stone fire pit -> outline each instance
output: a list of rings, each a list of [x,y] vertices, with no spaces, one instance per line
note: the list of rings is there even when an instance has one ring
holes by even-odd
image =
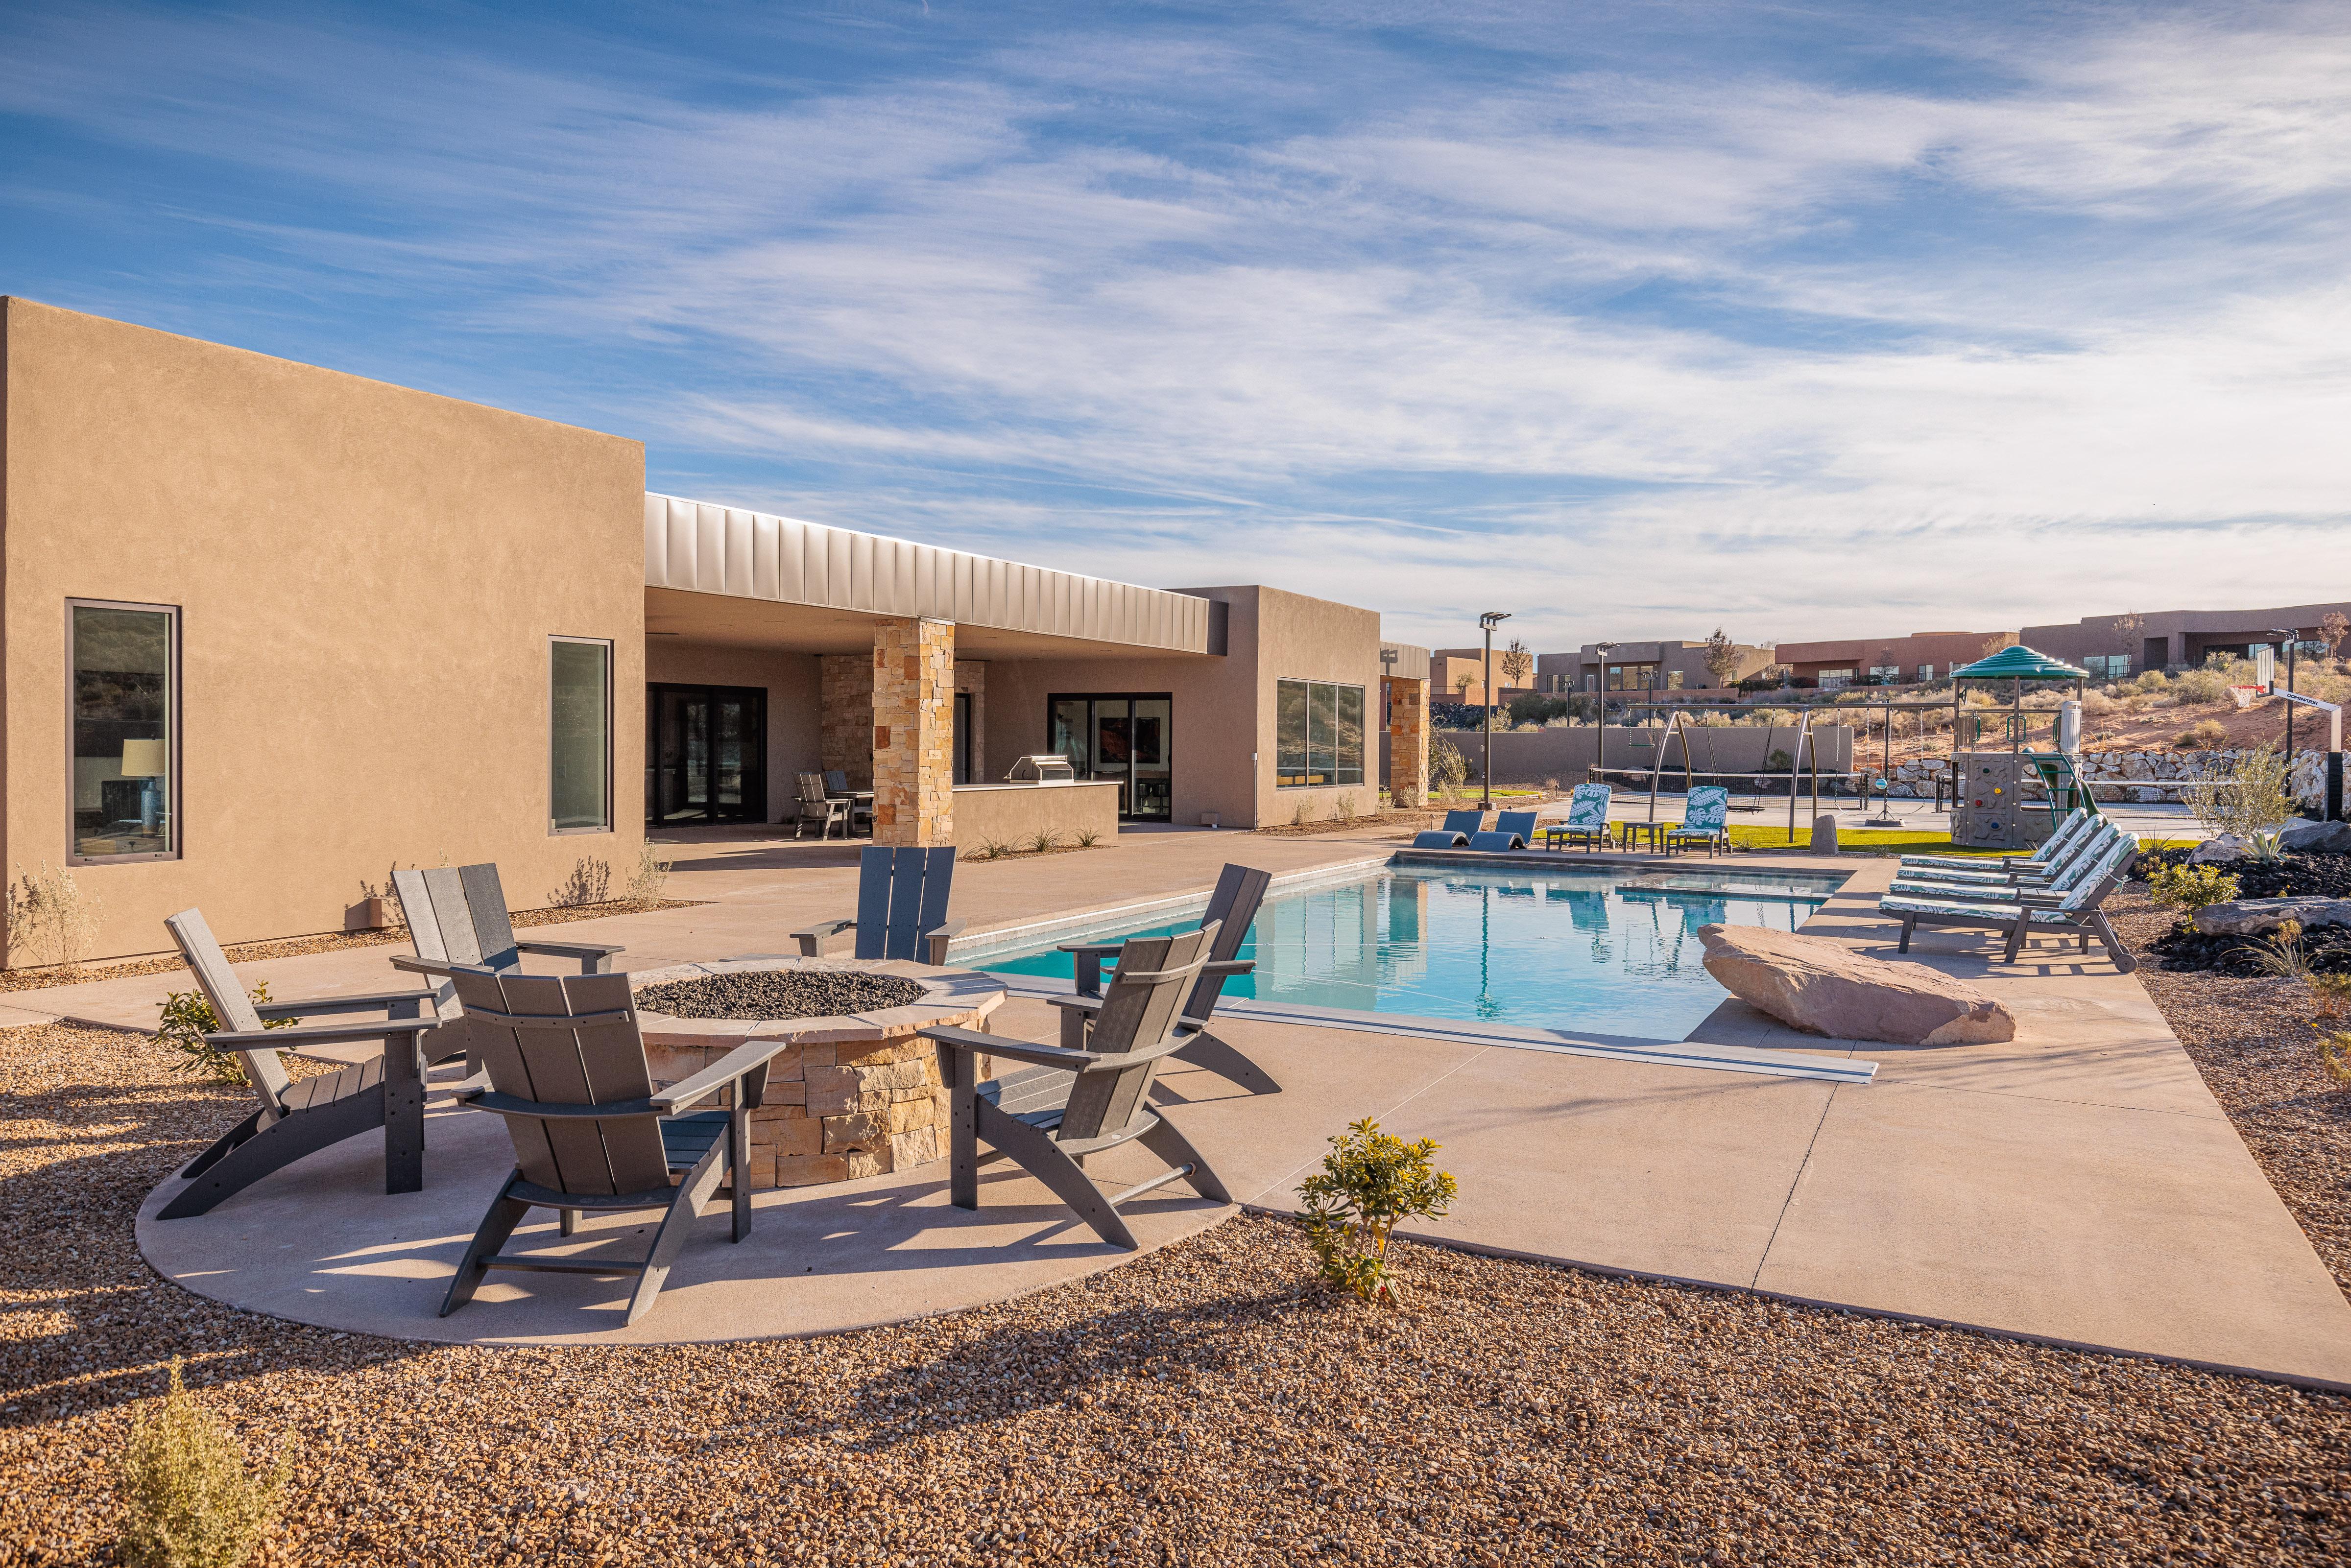
[[[657,1084],[678,1082],[749,1039],[789,1036],[794,1043],[773,1060],[763,1104],[751,1114],[748,1172],[753,1187],[815,1186],[908,1169],[945,1156],[947,1115],[934,1046],[914,1037],[916,1029],[942,1024],[977,1028],[1006,998],[1002,984],[981,973],[895,961],[751,957],[631,972],[649,1061]],[[662,1000],[695,1014],[849,1006],[856,1010],[798,1017],[683,1017],[654,1009]],[[880,992],[910,995],[898,1005],[862,1006]]]

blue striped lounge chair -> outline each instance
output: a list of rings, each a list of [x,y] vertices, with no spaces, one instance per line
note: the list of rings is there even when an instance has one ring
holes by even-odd
[[[2079,836],[2092,831],[2105,820],[2084,808],[2074,808],[2043,843],[2030,853],[2003,856],[1972,856],[1921,853],[1903,855],[1899,863],[1905,874],[1913,870],[1943,870],[1978,872],[2038,871],[2065,852],[2068,848],[2078,844]]]
[[[1442,828],[1421,831],[1414,839],[1412,847],[1421,849],[1449,849],[1468,847],[1471,836],[1483,830],[1484,811],[1476,810],[1458,810],[1447,812]]]
[[[2135,837],[2125,833],[2096,861],[2096,870],[2066,894],[2018,889],[2012,902],[1998,903],[1890,894],[1880,900],[1880,912],[1903,922],[1898,951],[1906,953],[1918,926],[1998,931],[2007,936],[2004,962],[2016,962],[2031,935],[2074,935],[2086,954],[2091,935],[2098,936],[2119,972],[2130,973],[2137,966],[2101,909],[2104,901],[2119,883],[2139,853]]]
[[[1727,820],[1729,797],[1729,789],[1719,786],[1692,787],[1686,799],[1682,823],[1667,829],[1663,834],[1664,847],[1669,854],[1679,842],[1704,842],[1710,856],[1730,851]]]
[[[1468,841],[1470,849],[1489,852],[1504,852],[1526,849],[1530,838],[1536,831],[1537,813],[1533,811],[1502,811],[1497,813],[1494,830],[1473,833]]]
[[[2020,890],[2066,892],[2075,885],[2109,853],[2115,841],[2125,835],[2109,824],[2103,823],[2097,830],[2076,837],[2066,852],[2039,873],[1905,869],[1898,872],[1890,892],[1929,894],[1949,893],[1970,897],[2011,898]]]
[[[1609,833],[1608,811],[1612,793],[1611,787],[1604,783],[1587,783],[1575,786],[1565,820],[1542,830],[1547,847],[1557,850],[1564,843],[1581,843],[1588,850],[1607,848]]]

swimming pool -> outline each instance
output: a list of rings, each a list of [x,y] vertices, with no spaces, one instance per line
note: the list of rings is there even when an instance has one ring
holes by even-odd
[[[1695,869],[1629,873],[1621,869],[1470,870],[1398,862],[1356,877],[1277,890],[1268,897],[1238,956],[1256,960],[1256,972],[1228,983],[1226,995],[1294,1005],[1679,1040],[1727,995],[1702,967],[1698,927],[1713,923],[1796,929],[1844,878]],[[1050,939],[956,959],[997,973],[1069,978],[1073,969],[1056,944],[1189,930],[1199,918],[1196,905],[1185,912],[1157,911],[1139,920],[1055,934]]]

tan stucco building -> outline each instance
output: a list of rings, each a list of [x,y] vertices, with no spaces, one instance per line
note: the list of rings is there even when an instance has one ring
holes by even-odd
[[[1426,651],[1384,663],[1377,613],[1253,584],[1156,590],[648,492],[640,443],[13,298],[0,301],[0,664],[5,696],[0,850],[12,883],[64,866],[96,915],[79,956],[104,957],[163,948],[162,915],[196,904],[227,941],[348,929],[393,866],[495,861],[517,907],[550,904],[577,875],[624,877],[652,828],[790,821],[801,773],[837,771],[870,801],[878,842],[961,842],[1086,821],[1258,826],[1381,788],[1383,741],[1426,705]],[[1082,782],[1059,792],[1002,786],[1017,758],[1063,753]],[[9,964],[46,961],[13,930]]]

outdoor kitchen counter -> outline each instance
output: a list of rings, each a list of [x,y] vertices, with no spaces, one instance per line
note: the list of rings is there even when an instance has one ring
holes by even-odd
[[[1025,846],[1040,833],[1052,833],[1062,843],[1073,843],[1080,832],[1092,831],[1110,840],[1117,831],[1123,786],[1115,780],[1061,783],[1013,783],[957,786],[953,789],[954,841],[967,851],[989,842]]]

